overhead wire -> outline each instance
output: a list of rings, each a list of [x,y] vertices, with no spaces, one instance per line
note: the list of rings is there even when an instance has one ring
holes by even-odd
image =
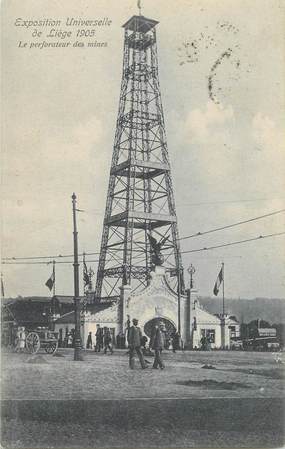
[[[182,237],[178,239],[180,241],[204,235],[222,230],[227,229],[244,224],[249,223],[254,221],[285,212],[285,209],[275,211],[259,216],[255,217],[245,220],[237,222],[231,224],[201,232]],[[60,253],[59,255],[43,256],[39,256],[17,257],[6,257],[2,258],[3,263],[5,261],[30,260],[42,260],[47,259],[51,261],[55,259],[73,257],[73,254],[62,255]],[[100,255],[100,252],[84,252],[79,254],[79,256],[84,256]],[[184,253],[186,252],[181,252]],[[59,263],[61,262],[56,262]]]
[[[285,234],[285,230],[284,232],[269,234],[265,235],[261,235],[257,237],[249,239],[242,240],[233,242],[226,243],[209,247],[207,247],[196,249],[184,251],[181,251],[181,255],[182,254],[197,252],[206,251],[219,248],[235,245],[253,241],[277,236],[283,235]]]
[[[44,256],[39,256],[19,257],[7,257],[2,258],[3,261],[24,260],[36,260],[47,259],[51,260],[59,258],[64,258],[73,257],[73,254],[64,255],[58,254],[60,255]],[[79,256],[83,256],[98,255],[101,253],[97,252],[94,252],[90,253],[81,253],[77,255]],[[45,263],[47,262],[42,262]]]
[[[228,225],[216,228],[211,229],[207,231],[201,232],[196,233],[188,236],[182,237],[178,239],[179,241],[195,237],[204,235],[210,233],[234,227],[240,225],[255,221],[264,218],[278,214],[279,214],[285,211],[285,209],[281,209],[281,210],[276,211],[246,220],[241,221]]]
[[[196,206],[213,205],[229,203],[244,203],[251,202],[266,201],[270,201],[284,199],[284,197],[278,197],[276,198],[260,198],[250,199],[230,200],[226,200],[208,201],[192,203],[177,203],[176,206],[180,208],[180,207],[191,206]]]
[[[26,261],[28,262],[22,261],[19,262],[15,261],[3,261],[2,264],[5,265],[49,265],[53,263],[54,262],[54,264],[74,264],[74,261],[57,261],[41,262],[34,262]],[[97,263],[100,261],[98,260],[87,260],[84,262],[89,263]]]
[[[214,249],[241,244],[254,241],[257,240],[280,236],[285,234],[285,230],[284,232],[274,233],[265,235],[261,235],[253,238],[241,240],[233,242],[225,243],[218,245],[196,249],[191,250],[181,251],[181,254],[184,254],[197,252],[206,251]],[[1,263],[8,265],[25,264],[29,264],[33,265],[38,264],[47,265],[53,263],[51,262],[29,262],[5,261]],[[55,264],[59,263],[64,264],[72,264],[75,262],[71,261],[66,262],[60,261],[54,261]],[[89,263],[97,263],[100,261],[98,260],[87,260],[84,262]]]

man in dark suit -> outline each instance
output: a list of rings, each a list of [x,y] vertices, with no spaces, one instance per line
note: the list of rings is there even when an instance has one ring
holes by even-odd
[[[141,330],[138,326],[138,321],[135,317],[132,321],[134,325],[129,328],[128,336],[129,354],[129,363],[130,369],[134,369],[135,356],[135,352],[136,352],[138,356],[140,361],[141,367],[143,369],[147,368],[142,352],[141,348],[141,344],[142,334]]]
[[[160,325],[155,325],[155,327],[153,331],[151,339],[150,346],[155,352],[155,359],[153,365],[153,369],[158,369],[159,366],[161,370],[165,368],[161,355],[162,351],[164,347],[165,340],[164,331],[164,323],[162,322],[158,324]]]
[[[107,350],[108,348],[112,355],[113,353],[113,349],[111,345],[112,339],[110,331],[107,327],[104,327],[103,341],[104,345],[104,354],[108,353],[107,352]]]
[[[101,349],[103,345],[103,337],[102,330],[104,329],[101,329],[100,324],[97,324],[96,337],[95,353],[96,352],[100,352]]]

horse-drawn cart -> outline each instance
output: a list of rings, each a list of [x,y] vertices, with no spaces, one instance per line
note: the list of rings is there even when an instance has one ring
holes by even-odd
[[[58,335],[56,332],[45,329],[37,329],[34,331],[28,331],[26,335],[26,340],[25,345],[28,352],[34,354],[38,352],[40,348],[44,348],[47,354],[53,354],[57,350],[58,344]]]

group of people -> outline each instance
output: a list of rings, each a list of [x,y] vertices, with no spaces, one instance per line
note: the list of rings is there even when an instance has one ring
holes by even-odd
[[[135,354],[137,354],[141,365],[142,370],[147,368],[147,367],[142,348],[143,346],[145,349],[145,338],[143,341],[142,331],[138,325],[138,321],[135,317],[132,321],[133,325],[128,329],[128,335],[127,335],[129,350],[129,365],[130,369],[134,369],[135,359]],[[152,368],[156,369],[160,368],[162,371],[165,367],[162,357],[162,351],[165,346],[165,328],[163,322],[159,322],[159,323],[155,325],[151,336],[150,343],[150,347],[154,352],[154,360]]]
[[[94,347],[95,352],[101,352],[101,348],[103,351],[105,355],[109,349],[111,354],[113,354],[112,339],[112,337],[110,331],[107,327],[101,328],[99,324],[97,324],[97,329],[95,334],[96,340]],[[88,349],[93,349],[92,332],[89,332],[87,339],[86,348]]]
[[[203,335],[200,341],[201,345],[201,350],[207,351],[211,349],[211,341],[210,337],[204,336]]]
[[[167,347],[167,335],[164,322],[162,321],[156,323],[152,331],[148,349],[146,346],[148,339],[142,332],[138,324],[138,319],[133,318],[132,325],[129,321],[126,333],[128,346],[129,364],[130,369],[134,369],[135,363],[135,355],[137,355],[142,369],[146,369],[149,363],[145,358],[146,355],[153,355],[150,350],[154,351],[154,360],[152,368],[164,370],[165,366],[162,356],[163,349]],[[106,354],[108,350],[113,354],[112,339],[110,331],[107,327],[101,328],[98,323],[95,335],[95,342],[93,342],[92,336],[92,332],[89,332],[87,339],[86,346],[87,349],[93,349],[94,347],[95,352],[101,352],[101,350]],[[173,352],[181,348],[181,338],[179,332],[175,332],[171,335],[172,347]]]
[[[163,322],[157,322],[152,330],[151,336],[148,349],[146,346],[148,339],[142,332],[138,324],[138,319],[133,318],[132,323],[132,327],[130,321],[127,330],[127,336],[129,360],[129,365],[130,369],[134,369],[135,363],[135,355],[137,355],[142,369],[147,368],[148,361],[144,359],[146,355],[153,355],[149,350],[154,350],[154,356],[153,369],[164,369],[165,365],[162,358],[162,352],[166,345],[167,342],[165,326]],[[86,347],[88,349],[93,349],[94,347],[95,352],[101,352],[101,350],[106,354],[108,350],[113,355],[112,338],[110,331],[107,327],[102,328],[98,323],[95,335],[95,343],[93,346],[92,333],[90,331],[87,338]],[[20,352],[25,348],[25,328],[18,328],[16,339],[17,343],[16,350]],[[67,332],[62,342],[64,347],[74,347],[74,330]],[[171,335],[172,341],[173,352],[180,348],[180,334],[175,332]]]
[[[69,332],[67,328],[66,330],[64,338],[62,330],[60,330],[58,340],[58,346],[61,348],[71,348],[75,346],[75,333],[74,329],[71,329]]]

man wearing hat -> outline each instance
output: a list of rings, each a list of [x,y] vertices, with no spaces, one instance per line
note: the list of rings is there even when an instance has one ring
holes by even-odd
[[[135,356],[135,352],[136,352],[139,358],[142,369],[146,368],[145,360],[144,360],[141,348],[141,344],[142,334],[141,330],[138,326],[138,321],[135,317],[132,321],[134,325],[129,328],[128,336],[129,354],[129,363],[130,369],[134,369]]]
[[[161,355],[163,347],[164,349],[165,337],[164,333],[165,327],[163,322],[158,322],[160,323],[156,324],[152,334],[150,345],[152,349],[153,349],[155,353],[155,357],[154,361],[153,366],[154,369],[158,369],[159,366],[161,370],[165,368]]]

